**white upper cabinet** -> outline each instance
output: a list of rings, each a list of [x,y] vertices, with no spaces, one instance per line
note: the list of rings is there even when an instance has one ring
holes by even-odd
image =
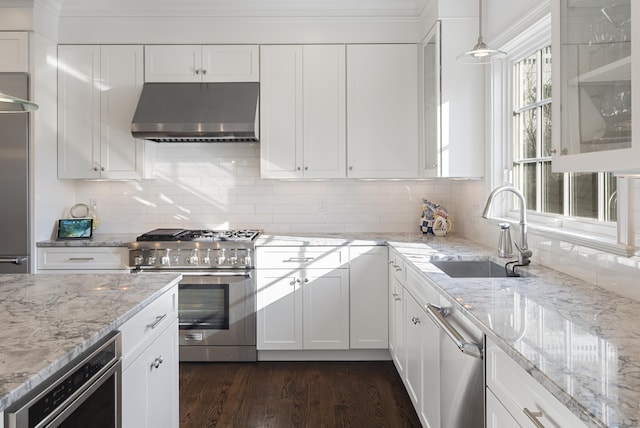
[[[60,45],[58,52],[58,177],[73,179],[136,179],[143,178],[145,142],[131,137],[131,122],[143,84],[143,46],[124,46]]]
[[[0,32],[0,72],[28,72],[28,33],[24,32]]]
[[[640,48],[638,43],[631,43],[639,36],[640,26],[631,24],[640,17],[640,3],[629,0],[612,2],[607,0],[560,0],[553,2],[552,25],[554,66],[553,71],[553,134],[552,163],[554,172],[571,172],[619,171],[640,169],[640,138],[632,136],[632,119],[640,120],[639,109],[631,110],[632,99],[640,99],[640,86],[632,82],[633,57],[640,62]]]
[[[261,177],[268,178],[345,178],[346,137],[345,60],[345,45],[278,45],[280,46],[261,46],[261,139]]]
[[[477,35],[477,23],[466,19],[444,19],[436,22],[423,42],[423,110],[424,115],[423,128],[424,147],[421,166],[422,176],[429,177],[460,178],[476,178],[483,177],[485,172],[484,97],[483,67],[458,63],[455,57],[468,49],[470,44]]]
[[[259,47],[255,45],[151,45],[145,47],[145,82],[259,82]]]
[[[382,44],[378,45],[347,45],[347,152],[348,178],[415,178],[419,175],[418,100],[418,47],[414,44]]]

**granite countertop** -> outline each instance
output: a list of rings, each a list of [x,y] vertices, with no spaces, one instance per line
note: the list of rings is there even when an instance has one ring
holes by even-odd
[[[36,244],[37,247],[127,247],[128,243],[136,241],[137,234],[96,234],[90,239],[62,240],[57,240],[53,239],[49,240],[39,241]]]
[[[29,392],[72,360],[112,331],[117,330],[123,323],[180,281],[181,275],[173,273],[141,275],[115,274],[0,274],[0,344],[0,412]]]
[[[405,260],[421,271],[427,281],[437,288],[491,339],[562,403],[590,427],[640,427],[640,303],[562,273],[537,265],[534,253],[531,265],[522,269],[528,276],[517,278],[451,278],[429,262],[436,260],[467,260],[490,259],[502,263],[507,259],[497,259],[497,250],[454,236],[438,237],[416,233],[363,233],[351,234],[335,233],[273,234],[263,233],[255,243],[260,246],[315,245],[339,246],[348,245],[388,245],[400,253]],[[111,245],[119,246],[116,241],[110,240]]]

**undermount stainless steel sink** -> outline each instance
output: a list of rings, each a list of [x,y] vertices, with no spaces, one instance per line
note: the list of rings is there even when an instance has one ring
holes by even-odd
[[[464,260],[466,261],[453,260],[455,261],[433,261],[432,263],[450,277],[455,278],[482,278],[505,277],[519,277],[518,273],[514,273],[511,268],[508,269],[504,266],[488,260],[472,261]]]

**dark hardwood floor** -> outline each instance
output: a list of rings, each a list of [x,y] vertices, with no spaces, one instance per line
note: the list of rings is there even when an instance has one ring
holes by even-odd
[[[371,362],[269,362],[247,363],[180,363],[180,428],[221,427],[385,427],[419,427],[420,423],[402,383],[391,360]]]

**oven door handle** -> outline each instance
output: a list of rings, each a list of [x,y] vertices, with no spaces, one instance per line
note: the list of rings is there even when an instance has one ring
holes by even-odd
[[[211,272],[207,271],[193,272],[189,272],[179,271],[184,276],[204,276],[227,277],[239,277],[252,278],[252,272]]]

